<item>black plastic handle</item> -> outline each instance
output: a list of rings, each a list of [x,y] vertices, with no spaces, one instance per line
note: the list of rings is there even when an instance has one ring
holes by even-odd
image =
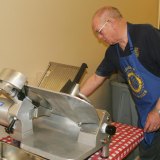
[[[82,63],[82,64],[78,72],[73,81],[72,81],[69,79],[60,91],[61,92],[70,94],[75,86],[75,85],[79,83],[84,73],[86,68],[88,67],[86,63]]]
[[[76,76],[73,81],[73,83],[79,83],[86,69],[87,68],[88,68],[87,64],[86,63],[82,63],[82,64]]]

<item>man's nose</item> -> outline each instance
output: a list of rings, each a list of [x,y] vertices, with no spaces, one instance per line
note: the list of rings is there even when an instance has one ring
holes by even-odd
[[[103,34],[98,34],[98,39],[103,40],[105,39]]]

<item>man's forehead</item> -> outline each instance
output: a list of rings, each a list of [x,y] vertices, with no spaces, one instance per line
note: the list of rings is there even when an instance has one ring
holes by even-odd
[[[93,25],[101,25],[99,24],[103,23],[104,19],[101,15],[101,17],[97,16],[95,17],[94,17],[93,21]]]
[[[92,27],[94,28],[98,26],[100,22],[99,18],[94,18],[92,22]]]
[[[95,22],[103,22],[106,18],[107,15],[104,13],[100,13],[102,14],[95,14],[93,19],[94,19]]]

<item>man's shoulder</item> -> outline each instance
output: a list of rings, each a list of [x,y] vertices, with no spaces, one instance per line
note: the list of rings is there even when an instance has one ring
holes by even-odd
[[[111,53],[111,55],[115,53],[116,49],[116,43],[115,45],[111,45],[107,48],[105,53],[106,55],[110,55]]]
[[[131,36],[133,41],[136,41],[138,37],[139,42],[142,38],[143,39],[147,37],[150,37],[151,36],[157,32],[157,29],[153,26],[150,24],[128,24],[128,30]]]
[[[144,30],[142,31],[148,30],[152,30],[154,27],[150,24],[134,24],[128,23],[128,29],[132,31],[137,31],[141,30],[139,31]]]
[[[155,27],[150,24],[136,24],[128,23],[128,30],[132,32],[147,32],[157,29]]]
[[[105,59],[111,60],[111,61],[116,58],[117,58],[116,44],[114,45],[110,45],[106,50],[105,55]]]

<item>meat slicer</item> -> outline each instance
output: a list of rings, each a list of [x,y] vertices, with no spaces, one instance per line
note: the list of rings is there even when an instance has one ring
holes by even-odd
[[[111,119],[109,114],[106,110],[95,109],[93,105],[85,100],[79,97],[61,92],[57,92],[27,85],[27,78],[21,73],[11,69],[5,68],[0,73],[0,124],[5,127],[5,131],[12,137],[20,143],[20,148],[30,153],[32,153],[42,157],[45,159],[56,160],[80,160],[84,159],[88,157],[98,150],[102,148],[102,157],[108,157],[109,151],[109,144],[111,140],[111,136],[115,133],[115,127],[111,125]]]

